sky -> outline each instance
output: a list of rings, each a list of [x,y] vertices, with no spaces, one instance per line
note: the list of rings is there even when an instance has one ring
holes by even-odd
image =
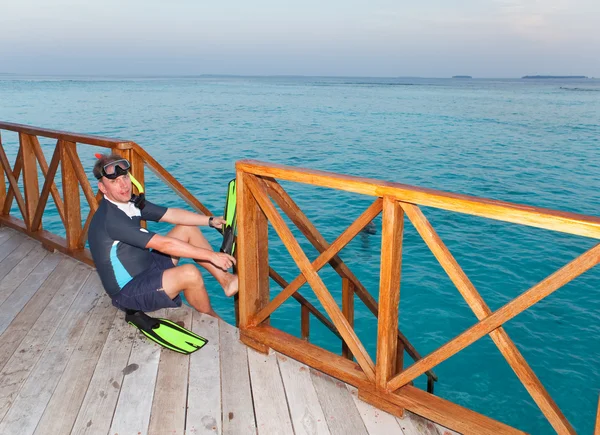
[[[275,0],[101,0],[0,0],[0,73],[76,75],[197,75],[202,74],[359,76],[392,77],[401,76],[444,77],[459,75],[496,78],[538,74],[600,76],[600,0],[309,0],[297,1]]]

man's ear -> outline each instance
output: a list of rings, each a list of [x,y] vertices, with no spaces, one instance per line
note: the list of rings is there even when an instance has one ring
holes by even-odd
[[[99,180],[98,183],[98,187],[100,191],[104,194],[106,194],[106,188],[101,180]]]

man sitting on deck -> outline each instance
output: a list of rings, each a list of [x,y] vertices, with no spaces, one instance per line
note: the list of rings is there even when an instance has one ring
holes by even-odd
[[[180,257],[190,258],[210,272],[222,286],[226,295],[231,296],[238,292],[238,277],[227,271],[235,262],[234,256],[214,251],[197,226],[201,225],[219,228],[226,222],[222,217],[210,217],[180,209],[163,207],[147,201],[136,206],[132,201],[132,184],[129,174],[130,163],[117,154],[100,156],[92,171],[98,180],[98,186],[104,197],[92,219],[89,229],[89,242],[91,253],[104,288],[112,300],[113,305],[122,310],[138,310],[149,312],[163,308],[180,307],[182,303],[180,292],[184,292],[185,299],[198,311],[217,317],[211,306],[201,273],[195,265],[189,264],[177,266]],[[172,223],[176,225],[165,237],[141,227],[140,220]]]

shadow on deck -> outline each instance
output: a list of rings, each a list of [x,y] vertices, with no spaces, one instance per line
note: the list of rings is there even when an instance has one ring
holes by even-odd
[[[153,313],[180,322],[209,340],[208,346],[188,357],[163,349],[147,340],[124,320],[124,315],[112,306],[93,268],[58,253],[49,253],[37,242],[11,229],[0,227],[0,434],[7,434],[222,434],[455,434],[407,411],[403,419],[398,419],[359,400],[355,388],[275,352],[264,355],[249,349],[238,340],[238,330],[232,326],[186,308]]]

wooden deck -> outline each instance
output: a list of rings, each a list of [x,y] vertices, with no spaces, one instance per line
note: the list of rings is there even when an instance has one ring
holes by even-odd
[[[147,340],[124,320],[124,315],[112,306],[93,268],[58,253],[49,253],[37,242],[11,229],[0,227],[0,409],[0,434],[181,434],[452,434],[456,433],[407,412],[403,419],[398,419],[359,400],[354,388],[273,351],[268,357],[247,348],[239,342],[237,328],[186,308],[153,313],[183,323],[209,340],[208,345],[189,357],[163,349]]]

